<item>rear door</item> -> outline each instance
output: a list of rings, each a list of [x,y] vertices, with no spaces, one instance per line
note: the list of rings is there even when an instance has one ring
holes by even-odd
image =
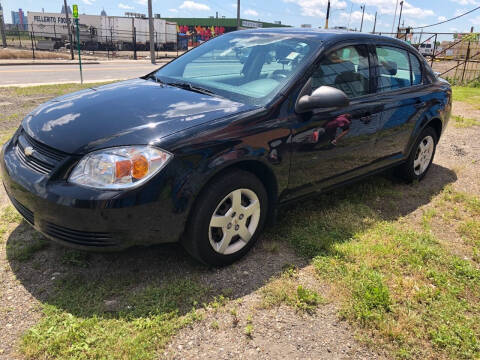
[[[372,81],[373,76],[370,65],[371,57],[368,45],[352,45],[348,46],[339,46],[321,57],[307,85],[311,87],[307,90],[309,94],[317,88],[324,85],[338,88],[346,93],[350,100],[350,105],[341,109],[317,109],[310,113],[297,115],[292,136],[292,163],[289,186],[292,191],[299,190],[299,195],[312,191],[312,187],[319,186],[323,188],[354,176],[357,172],[356,170],[374,162],[377,157],[374,150],[375,137],[381,109],[373,92]]]
[[[419,119],[424,113],[426,105],[422,67],[418,58],[412,53],[406,49],[389,45],[377,45],[375,51],[376,60],[377,100],[383,109],[379,121],[379,127],[375,147],[378,158],[393,162],[407,155],[407,147],[412,133]]]

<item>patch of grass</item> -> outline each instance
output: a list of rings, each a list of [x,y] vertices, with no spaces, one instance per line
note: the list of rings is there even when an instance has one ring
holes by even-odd
[[[252,339],[253,337],[254,328],[253,323],[253,319],[252,315],[249,315],[247,318],[247,324],[244,329],[244,333],[248,338]]]
[[[453,92],[453,100],[455,101],[459,101],[468,103],[478,108],[479,108],[480,100],[480,88],[472,87],[453,86],[452,88]]]
[[[14,129],[0,131],[0,145],[2,145],[6,143],[12,137],[16,130],[16,128],[12,128]]]
[[[135,289],[136,281],[135,276],[120,279],[108,274],[102,274],[98,278],[76,277],[63,278],[56,283],[56,288],[49,301],[44,305],[42,318],[39,323],[27,331],[22,338],[21,351],[29,359],[153,359],[175,333],[181,328],[201,318],[194,306],[204,300],[207,295],[207,290],[190,279],[174,279],[162,284],[152,284],[142,289]],[[115,309],[108,309],[105,305],[107,299],[117,304]]]
[[[477,119],[466,118],[460,115],[453,115],[452,117],[455,127],[460,128],[465,128],[475,126],[480,126],[480,121],[476,120]]]
[[[44,85],[40,85],[25,87],[14,87],[9,89],[14,95],[19,96],[36,96],[40,95],[47,96],[59,96],[68,93],[111,83],[112,82],[99,82],[97,83],[87,83],[83,84],[73,83],[64,84]]]
[[[215,330],[218,330],[220,326],[219,325],[218,321],[212,321],[210,325],[211,328]]]
[[[8,49],[9,48],[3,49],[3,47],[0,51],[0,59],[26,59],[30,60],[32,57],[32,50]],[[52,52],[44,51],[40,51],[36,50],[35,55],[36,59],[70,59],[69,53]],[[29,40],[28,37],[23,40]]]
[[[463,224],[460,230],[465,238],[472,239],[477,236],[477,221],[480,214],[480,201],[474,196],[456,191],[449,185],[435,197],[430,208],[425,210],[418,230],[412,230],[409,222],[396,218],[394,210],[390,214],[383,211],[385,200],[398,195],[395,184],[382,180],[374,180],[316,198],[288,210],[287,221],[279,226],[273,236],[283,237],[299,254],[311,258],[319,278],[330,284],[332,296],[340,302],[340,314],[357,328],[357,336],[373,346],[388,350],[392,358],[448,358],[467,359],[480,357],[480,272],[473,263],[450,253],[434,235],[433,221],[445,217],[456,224]],[[285,274],[264,288],[264,301],[267,305],[291,301],[298,284]],[[414,189],[409,190],[404,196],[414,196]]]
[[[415,356],[432,356],[429,349],[453,358],[471,358],[480,355],[480,311],[478,307],[480,284],[480,272],[469,263],[446,252],[430,234],[416,232],[396,224],[380,222],[369,230],[357,234],[355,241],[336,245],[337,250],[342,256],[319,256],[315,258],[314,263],[319,275],[332,281],[343,298],[342,315],[349,320],[370,331],[395,350],[410,348]]]
[[[48,247],[49,246],[49,242],[39,235],[36,235],[25,241],[7,242],[6,250],[9,260],[25,261],[29,260],[33,258],[34,254]]]
[[[320,297],[320,295],[314,291],[304,288],[301,284],[297,288],[297,296],[296,307],[299,309],[309,313],[314,312],[318,305],[324,301],[324,299]]]
[[[262,306],[268,308],[284,304],[296,308],[297,310],[309,313],[313,313],[320,304],[325,303],[325,300],[317,293],[298,284],[297,279],[297,274],[295,268],[287,268],[282,275],[269,281],[265,287],[262,290],[263,299]]]
[[[0,218],[1,221],[6,223],[13,224],[18,224],[22,221],[22,217],[12,205],[8,205],[8,206],[4,208],[3,212]]]
[[[72,266],[83,267],[87,267],[88,263],[89,253],[85,252],[82,252],[74,250],[67,250],[61,257],[61,262],[66,265]]]

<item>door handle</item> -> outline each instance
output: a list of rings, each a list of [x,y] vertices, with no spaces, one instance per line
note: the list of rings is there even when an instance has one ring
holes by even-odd
[[[372,117],[369,113],[368,115],[364,116],[359,119],[363,124],[369,124],[371,121]]]

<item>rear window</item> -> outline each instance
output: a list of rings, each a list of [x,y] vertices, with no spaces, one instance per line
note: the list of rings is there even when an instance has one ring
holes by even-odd
[[[405,50],[393,47],[383,46],[377,46],[376,50],[378,61],[378,75],[377,92],[384,92],[391,91],[411,86],[409,53]]]

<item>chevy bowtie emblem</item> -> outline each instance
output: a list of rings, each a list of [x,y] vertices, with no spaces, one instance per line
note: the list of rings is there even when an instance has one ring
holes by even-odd
[[[30,156],[34,153],[34,149],[30,146],[28,146],[24,148],[24,153],[26,156]]]

